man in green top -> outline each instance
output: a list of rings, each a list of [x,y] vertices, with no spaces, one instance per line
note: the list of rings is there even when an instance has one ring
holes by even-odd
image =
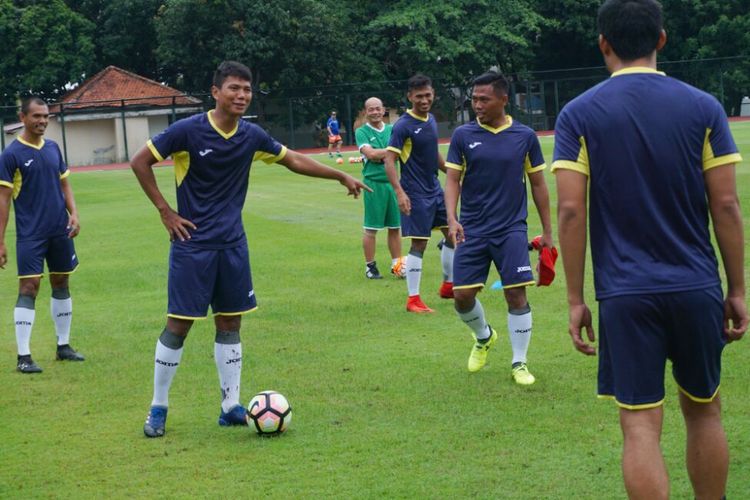
[[[366,192],[364,198],[364,222],[363,247],[366,263],[365,276],[369,279],[382,279],[375,261],[376,241],[377,230],[388,228],[388,246],[392,258],[391,273],[402,279],[405,275],[405,263],[401,256],[400,215],[395,193],[389,182],[385,172],[383,161],[393,126],[383,122],[384,108],[381,100],[374,96],[365,101],[366,123],[355,131],[356,142],[359,150],[364,157],[364,164],[362,173],[364,182],[373,192]]]

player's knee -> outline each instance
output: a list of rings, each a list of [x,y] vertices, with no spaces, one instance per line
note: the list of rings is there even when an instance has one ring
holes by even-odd
[[[215,325],[217,330],[224,331],[239,331],[241,323],[241,316],[237,315],[227,316],[223,315],[219,315],[215,317]]]
[[[68,287],[63,287],[57,288],[53,287],[52,290],[52,298],[60,300],[64,300],[69,298],[71,297],[70,292]]]
[[[68,288],[69,284],[69,274],[50,274],[49,278],[50,280],[50,285],[53,289],[58,288]]]
[[[186,337],[193,323],[193,320],[186,320],[175,318],[169,317],[165,329],[177,335],[182,337]]]
[[[427,240],[419,240],[413,239],[411,243],[410,249],[410,253],[418,256],[421,258],[427,246]]]
[[[19,294],[16,305],[17,308],[23,308],[33,310],[35,309],[35,297],[29,295]]]
[[[38,279],[22,279],[19,284],[19,295],[29,296],[36,299],[39,290],[40,282]]]
[[[454,289],[454,307],[457,312],[461,314],[467,313],[473,309],[475,304],[475,298],[473,294],[467,293],[463,290],[458,290]]]
[[[167,328],[165,328],[159,338],[160,343],[169,348],[175,350],[182,348],[186,337],[186,333],[183,335],[171,331]]]

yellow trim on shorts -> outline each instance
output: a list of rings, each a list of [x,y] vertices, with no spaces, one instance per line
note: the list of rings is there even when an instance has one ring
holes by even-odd
[[[409,239],[424,240],[428,240],[432,237],[429,236],[427,237],[409,236],[402,236],[402,239]]]
[[[615,396],[614,395],[606,394],[598,394],[597,397],[597,399],[606,400],[615,400]]]
[[[68,275],[72,274],[77,271],[78,268],[80,264],[78,264],[73,270],[65,272],[54,272],[48,271],[48,274],[53,275]]]
[[[700,398],[692,395],[688,392],[682,387],[678,384],[677,384],[679,391],[683,393],[687,397],[691,400],[698,403],[711,403],[715,399],[718,394],[720,386],[716,388],[715,392],[711,396],[710,398]]]
[[[202,320],[207,319],[208,316],[196,317],[179,315],[168,313],[167,316],[169,318],[179,319],[186,320]]]
[[[44,276],[43,272],[42,274],[28,275],[19,275],[18,277],[19,281],[20,279],[37,278],[41,278]]]
[[[520,287],[525,286],[530,286],[535,284],[535,281],[531,281],[508,285],[503,285],[503,289],[507,289]]]
[[[214,317],[219,316],[238,316],[253,312],[258,309],[258,306],[256,306],[252,308],[244,311],[238,312],[227,313],[225,312],[218,312],[213,314]]]
[[[456,286],[454,284],[453,289],[456,290],[465,289],[478,288],[482,288],[486,285],[483,283],[475,283],[475,284]]]
[[[662,406],[664,403],[664,399],[657,402],[651,403],[632,405],[627,404],[619,402],[615,399],[616,404],[621,408],[624,409],[635,411],[651,409]]]

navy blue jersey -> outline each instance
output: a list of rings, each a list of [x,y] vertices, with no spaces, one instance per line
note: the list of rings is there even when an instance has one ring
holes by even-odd
[[[401,162],[400,184],[409,197],[429,197],[443,194],[437,177],[438,167],[438,132],[436,120],[433,115],[428,113],[428,117],[423,119],[416,115],[410,109],[403,115],[394,124],[387,149],[398,154]]]
[[[462,171],[460,221],[467,236],[493,237],[512,231],[527,231],[527,202],[526,175],[546,168],[539,141],[533,130],[508,116],[508,123],[498,128],[493,128],[475,121],[459,127],[453,132],[445,167]]]
[[[44,239],[67,234],[68,215],[60,181],[70,174],[57,143],[48,139],[43,139],[41,145],[37,146],[30,144],[19,137],[6,148],[0,156],[0,186],[11,187],[15,211],[17,240]]]
[[[721,105],[710,95],[649,68],[629,68],[613,74],[611,78],[594,87],[566,105],[557,120],[553,171],[562,168],[577,171],[589,176],[589,223],[597,300],[619,295],[684,291],[714,286],[719,283],[717,260],[711,243],[704,171],[714,167],[741,161]]]
[[[216,126],[208,112],[178,121],[146,143],[155,158],[160,161],[171,155],[174,161],[178,210],[179,215],[193,222],[198,228],[191,232],[191,244],[207,248],[224,248],[239,245],[244,239],[244,231],[241,218],[241,213],[247,193],[251,163],[258,159],[270,164],[283,158],[287,150],[257,125],[240,120],[235,130],[225,133]]]

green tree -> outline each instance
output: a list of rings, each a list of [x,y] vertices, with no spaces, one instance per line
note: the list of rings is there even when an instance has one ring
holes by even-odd
[[[17,58],[17,54],[15,50],[2,50],[0,53],[0,106],[11,106],[15,104],[15,98],[19,85],[21,76],[18,69]],[[0,40],[15,40],[19,39],[18,24],[17,20],[20,16],[20,12],[18,8],[14,6],[12,0],[0,0]],[[0,113],[2,115],[7,113]]]

